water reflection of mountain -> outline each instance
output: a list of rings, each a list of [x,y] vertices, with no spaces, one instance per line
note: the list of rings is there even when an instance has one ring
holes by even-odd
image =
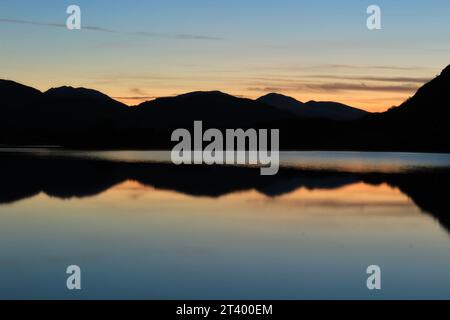
[[[270,197],[276,197],[293,191],[302,187],[309,189],[334,189],[360,182],[375,185],[385,183],[400,190],[411,199],[422,210],[434,216],[450,232],[450,207],[446,197],[450,184],[450,170],[428,171],[419,171],[404,173],[359,173],[324,171],[310,171],[282,168],[277,176],[260,176],[260,169],[230,167],[206,166],[176,166],[169,164],[130,163],[68,158],[50,158],[31,156],[17,156],[11,155],[2,155],[0,162],[0,204],[7,204],[36,195],[41,192],[53,197],[64,198],[93,196],[107,190],[116,184],[129,180],[135,180],[145,185],[195,196],[219,197],[233,192],[253,189]]]

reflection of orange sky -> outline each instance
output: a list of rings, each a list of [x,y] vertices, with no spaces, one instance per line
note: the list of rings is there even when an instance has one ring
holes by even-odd
[[[223,203],[233,203],[237,204],[243,202],[272,203],[277,205],[298,206],[318,206],[332,208],[341,208],[386,207],[399,208],[407,206],[411,206],[411,201],[402,193],[398,190],[386,184],[376,185],[369,185],[361,182],[334,189],[316,189],[312,190],[304,188],[300,188],[281,196],[272,198],[253,190],[232,193],[220,197],[219,201]],[[180,201],[184,203],[196,202],[200,199],[205,202],[214,202],[218,200],[205,197],[193,197],[168,190],[160,190],[145,186],[135,181],[130,180],[119,185],[108,191],[108,195],[114,198],[121,198],[125,197],[124,201],[131,199],[137,200],[162,201]]]
[[[376,186],[363,183],[358,183],[335,189],[323,189],[309,190],[302,188],[278,197],[269,197],[254,190],[243,191],[225,195],[218,198],[202,197],[195,197],[168,190],[160,190],[144,186],[132,180],[119,185],[103,194],[94,201],[97,205],[110,207],[104,214],[110,215],[110,210],[117,210],[117,206],[121,207],[120,216],[125,220],[130,215],[158,221],[163,220],[171,223],[171,228],[178,229],[180,233],[189,230],[209,230],[212,236],[220,230],[231,228],[236,237],[244,237],[247,232],[270,235],[289,230],[296,232],[311,232],[329,237],[346,229],[350,238],[359,235],[379,237],[380,232],[387,232],[396,236],[415,230],[422,230],[423,234],[416,235],[421,238],[427,234],[424,230],[434,230],[440,226],[435,220],[423,214],[412,202],[409,198],[398,190],[384,184]]]
[[[127,181],[93,197],[65,199],[52,198],[42,194],[34,197],[0,209],[0,213],[15,226],[22,226],[24,219],[34,221],[33,228],[38,226],[46,227],[61,224],[71,229],[80,227],[84,232],[93,231],[96,237],[103,232],[112,230],[119,239],[137,234],[168,234],[169,239],[176,237],[191,239],[204,236],[210,244],[215,238],[220,245],[224,241],[260,242],[262,238],[268,241],[287,237],[296,243],[308,241],[316,245],[334,243],[335,241],[364,242],[368,245],[381,242],[388,244],[403,238],[407,243],[426,241],[438,234],[440,239],[448,242],[448,237],[436,220],[423,212],[405,195],[398,190],[384,184],[376,186],[359,183],[328,190],[323,189],[309,190],[302,188],[278,197],[269,197],[254,190],[233,193],[218,198],[189,196],[169,190],[159,190],[145,186],[133,181]]]
[[[283,201],[293,203],[327,206],[333,207],[344,206],[350,207],[351,206],[393,206],[408,206],[412,203],[398,190],[393,188],[386,184],[378,185],[379,186],[369,185],[361,182],[350,185],[344,186],[340,188],[332,190],[324,190],[326,189],[316,190],[298,189],[291,193],[280,197],[280,201]]]

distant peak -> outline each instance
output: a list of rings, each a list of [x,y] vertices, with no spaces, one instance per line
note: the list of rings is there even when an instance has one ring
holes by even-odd
[[[301,102],[292,97],[285,95],[277,93],[269,93],[257,99],[257,101],[268,102],[280,101],[295,103],[301,103]]]
[[[288,97],[282,94],[271,92],[273,93],[269,93],[261,97],[261,98],[268,97]]]
[[[217,90],[213,90],[215,91],[196,91],[183,94],[179,95],[180,97],[199,96],[227,96],[229,95],[225,93]]]
[[[52,88],[45,92],[44,95],[51,98],[58,99],[72,99],[77,100],[81,99],[84,100],[94,101],[98,103],[113,103],[117,105],[125,106],[125,104],[115,100],[107,95],[99,91],[92,89],[81,87],[76,88],[71,86],[63,86],[61,87]]]
[[[179,101],[189,103],[188,101],[197,101],[201,103],[203,101],[228,101],[232,99],[238,99],[238,98],[229,94],[225,93],[221,91],[216,90],[214,91],[197,91],[189,92],[177,95],[168,96],[156,98],[156,99],[143,102],[136,107],[151,105],[163,101]]]
[[[98,91],[92,89],[88,89],[83,87],[76,88],[71,86],[64,86],[60,87],[52,88],[45,92],[46,95],[75,95],[73,94],[100,98],[104,98],[108,97],[109,98],[108,96]]]
[[[23,86],[23,85],[19,83],[12,80],[2,79],[0,79],[0,83],[2,84],[6,84],[13,85]]]
[[[36,89],[22,84],[11,80],[1,79],[0,80],[0,93],[4,96],[11,96],[18,95],[18,96],[26,94],[32,94],[37,95],[42,93],[40,91]]]
[[[14,86],[18,87],[29,88],[38,91],[38,90],[23,84],[17,82],[12,80],[2,79],[0,79],[0,84],[4,86]]]
[[[62,86],[60,87],[54,87],[45,92],[48,93],[66,93],[73,92],[90,91],[95,91],[93,90],[92,90],[84,88],[77,88],[70,86]]]
[[[295,99],[291,97],[283,94],[272,92],[273,93],[269,93],[261,97],[260,96],[260,100],[262,98],[286,98]]]

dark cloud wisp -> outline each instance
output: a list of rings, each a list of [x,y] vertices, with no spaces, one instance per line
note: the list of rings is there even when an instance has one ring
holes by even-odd
[[[85,30],[98,32],[113,33],[131,35],[136,36],[171,39],[186,40],[213,40],[217,41],[220,40],[224,40],[223,38],[205,35],[189,34],[179,33],[181,34],[172,34],[160,33],[145,31],[123,32],[97,26],[82,26],[82,30]],[[16,19],[0,18],[0,23],[18,24],[38,26],[49,27],[65,28],[67,26],[65,24],[55,23],[49,23],[26,20]]]

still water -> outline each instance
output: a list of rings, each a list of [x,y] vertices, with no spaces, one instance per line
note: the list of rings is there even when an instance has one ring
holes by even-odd
[[[450,208],[447,197],[450,184],[450,156],[434,154],[328,152],[291,152],[281,154],[283,167],[275,177],[262,177],[256,168],[232,167],[174,166],[169,163],[167,153],[142,151],[81,152],[46,149],[4,149],[0,154],[0,299],[293,299],[432,299],[450,299]],[[382,291],[369,291],[366,286],[366,267],[377,264],[382,269]],[[82,291],[66,290],[66,267],[75,264],[82,269]]]

